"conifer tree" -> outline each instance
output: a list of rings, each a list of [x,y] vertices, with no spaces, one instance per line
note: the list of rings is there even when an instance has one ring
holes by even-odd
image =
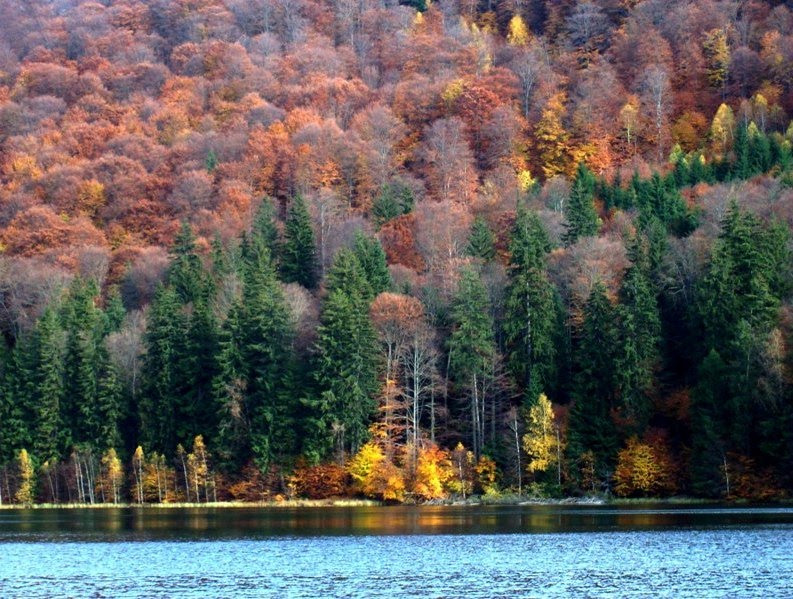
[[[580,238],[585,237],[595,236],[600,226],[600,220],[597,215],[594,204],[595,178],[586,166],[582,162],[578,168],[573,184],[566,213],[566,231],[563,236],[564,243],[569,246],[575,244]]]
[[[44,460],[57,459],[61,453],[71,442],[69,432],[64,425],[62,410],[65,388],[63,376],[64,366],[65,336],[55,311],[51,308],[47,308],[37,323],[33,336],[30,360],[27,366],[26,379],[28,383],[28,396],[36,417],[34,440],[35,455]]]
[[[490,262],[494,259],[496,254],[495,247],[495,236],[485,220],[478,216],[474,221],[468,238],[468,242],[466,250],[468,255],[477,258],[479,258],[486,262]]]
[[[467,268],[462,271],[458,289],[453,302],[451,311],[453,330],[449,340],[450,366],[456,384],[467,399],[470,411],[471,446],[476,456],[481,456],[484,445],[485,419],[487,402],[489,398],[487,393],[488,383],[494,372],[497,355],[490,299],[477,271]]]
[[[184,356],[184,347],[187,336],[188,322],[183,312],[180,298],[173,288],[159,286],[150,307],[145,338],[146,352],[144,360],[144,375],[139,410],[141,428],[140,435],[144,445],[155,451],[171,453],[180,440],[176,430],[182,424],[180,418],[184,411],[179,378],[180,358]]]
[[[385,253],[378,239],[366,236],[359,229],[355,235],[353,247],[353,251],[370,286],[372,297],[390,289],[392,284]]]
[[[631,265],[624,276],[620,291],[619,322],[619,343],[616,374],[619,386],[619,404],[627,416],[641,429],[648,418],[650,409],[648,393],[651,389],[654,371],[659,359],[659,346],[661,330],[657,302],[649,277],[649,263],[643,238],[637,236],[631,243],[628,254],[631,261]]]
[[[317,253],[315,237],[307,207],[301,195],[297,195],[292,200],[286,220],[280,268],[282,276],[284,281],[298,283],[308,289],[313,289],[317,283]]]
[[[320,434],[324,437],[325,453],[330,447],[331,434],[336,436],[337,446],[344,452],[355,453],[368,437],[368,426],[376,407],[374,395],[377,389],[376,368],[376,335],[369,316],[369,308],[373,296],[364,272],[354,252],[342,249],[337,255],[327,280],[328,293],[323,304],[317,344],[318,350],[316,378],[319,389],[318,406],[327,410],[327,417],[322,421]]]
[[[554,290],[545,270],[547,253],[551,248],[543,226],[536,214],[525,210],[519,210],[513,229],[510,244],[509,280],[505,300],[504,328],[510,367],[530,402],[552,383],[555,353],[554,340],[554,330],[557,319],[554,298]]]
[[[606,294],[606,287],[599,281],[594,285],[584,309],[584,318],[580,339],[574,353],[575,369],[572,392],[574,403],[570,416],[569,442],[568,449],[571,458],[576,461],[586,452],[592,452],[596,460],[596,468],[601,472],[607,471],[613,464],[618,447],[616,432],[611,417],[615,384],[615,359],[616,335],[613,308]]]

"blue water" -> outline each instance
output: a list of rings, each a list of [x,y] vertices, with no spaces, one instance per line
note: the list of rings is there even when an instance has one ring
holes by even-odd
[[[133,510],[0,512],[0,597],[586,597],[793,597],[793,511],[785,509],[591,508],[571,507],[437,508],[361,508],[214,510]]]

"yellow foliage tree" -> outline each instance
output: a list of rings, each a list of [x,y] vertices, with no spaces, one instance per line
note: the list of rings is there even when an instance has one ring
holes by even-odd
[[[19,484],[15,496],[16,502],[28,506],[33,503],[34,495],[34,488],[33,490],[35,471],[32,461],[28,453],[25,449],[21,449],[18,454],[17,460],[18,476]]]
[[[724,28],[716,28],[705,33],[705,38],[703,42],[704,53],[708,62],[707,73],[708,79],[711,85],[715,88],[721,88],[723,93],[724,92],[728,76],[730,60],[731,59],[727,33]]]
[[[118,457],[116,450],[110,447],[101,458],[102,472],[100,483],[107,500],[111,500],[115,504],[120,502],[120,491],[123,480],[123,470],[121,461]]]
[[[448,452],[441,449],[436,445],[431,444],[418,450],[413,491],[418,498],[428,500],[446,498],[446,489],[448,481],[454,477],[454,472]]]
[[[648,444],[641,442],[634,437],[628,440],[626,447],[619,452],[617,465],[614,476],[615,484],[615,493],[620,496],[643,495],[654,495],[671,492],[675,489],[672,473],[672,466],[665,452]]]
[[[472,493],[474,481],[476,461],[473,453],[465,448],[462,443],[459,442],[451,454],[452,465],[454,472],[454,476],[448,481],[448,487],[451,492],[459,494],[464,498]]]
[[[628,146],[636,146],[636,137],[635,132],[638,125],[639,103],[637,96],[631,96],[620,111],[620,120],[625,133]]]
[[[718,156],[723,156],[728,150],[732,141],[735,124],[735,118],[732,110],[727,104],[722,103],[717,110],[711,125],[710,133],[714,148],[714,153]]]
[[[555,420],[551,402],[543,392],[531,407],[528,415],[527,430],[523,438],[523,448],[529,458],[527,466],[529,472],[535,474],[545,472],[554,465],[559,470],[559,458],[561,451],[559,433]]]
[[[481,456],[475,468],[478,485],[484,495],[498,495],[498,469],[495,461],[487,456]]]
[[[507,40],[510,45],[517,46],[524,46],[528,44],[531,36],[523,18],[519,15],[514,15],[509,22],[508,29]]]
[[[393,462],[386,457],[382,449],[377,443],[370,441],[363,445],[356,455],[351,459],[348,465],[348,472],[353,480],[354,488],[360,493],[368,497],[380,499],[387,501],[400,501],[404,499],[405,485],[403,473]]]
[[[564,93],[558,93],[550,98],[542,112],[542,116],[535,129],[535,137],[542,170],[547,179],[560,175],[569,174],[571,165],[570,154],[569,134],[563,126],[562,120],[566,111]]]

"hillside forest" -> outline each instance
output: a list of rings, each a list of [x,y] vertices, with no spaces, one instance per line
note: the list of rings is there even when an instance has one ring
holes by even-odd
[[[793,491],[793,125],[793,7],[790,2],[750,0],[418,0],[0,0],[0,503],[136,503],[362,496],[393,502],[514,493],[549,496],[600,494],[628,497],[785,498]]]

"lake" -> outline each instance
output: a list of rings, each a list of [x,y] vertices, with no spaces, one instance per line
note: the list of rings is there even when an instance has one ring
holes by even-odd
[[[793,597],[793,509],[782,507],[741,507],[632,504],[628,506],[559,505],[555,506],[460,506],[295,508],[53,509],[0,511],[0,597],[505,597]]]

